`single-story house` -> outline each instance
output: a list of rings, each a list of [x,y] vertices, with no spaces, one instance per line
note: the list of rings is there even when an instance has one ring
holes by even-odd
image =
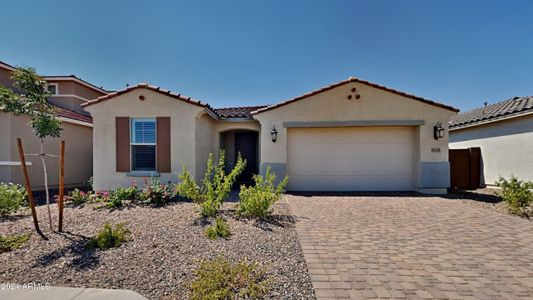
[[[93,117],[94,186],[96,190],[106,190],[126,184],[137,177],[158,176],[162,182],[176,182],[184,164],[196,179],[202,178],[208,155],[225,148],[229,165],[233,163],[238,152],[249,162],[242,181],[247,181],[253,173],[264,172],[268,166],[280,177],[289,175],[288,191],[417,191],[431,193],[445,193],[450,181],[449,173],[447,126],[449,119],[459,111],[452,107],[355,78],[351,78],[274,105],[254,107],[243,107],[216,109],[205,103],[147,84],[140,84],[98,98],[82,105]]]
[[[73,75],[63,76],[42,76],[47,82],[48,88],[52,95],[48,100],[56,109],[62,124],[61,138],[47,138],[44,143],[45,151],[51,154],[58,154],[61,139],[66,141],[65,155],[65,184],[66,188],[85,186],[92,175],[92,119],[89,113],[81,108],[80,104],[108,93],[107,91]],[[18,149],[16,139],[21,138],[25,153],[40,153],[40,141],[35,135],[32,128],[27,125],[31,119],[27,116],[16,116],[11,113],[0,111],[0,182],[10,182],[24,185],[24,179],[21,169]],[[29,156],[25,158],[29,165],[28,170],[32,187],[35,191],[44,189],[44,176],[40,158],[33,156]],[[59,184],[59,161],[55,158],[47,158],[48,180],[50,188],[57,188]],[[13,82],[10,77],[15,67],[0,61],[0,85],[13,89]]]
[[[481,148],[481,185],[494,185],[500,176],[508,178],[513,175],[524,180],[533,181],[533,97],[515,97],[510,99],[471,110],[452,117],[450,124],[450,149],[459,149],[477,147]]]

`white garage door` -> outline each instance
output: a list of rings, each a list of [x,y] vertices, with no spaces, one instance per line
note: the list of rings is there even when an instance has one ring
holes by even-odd
[[[398,191],[413,190],[413,164],[415,153],[415,128],[406,126],[398,127],[372,127],[309,128],[288,128],[288,165],[289,181],[288,190],[295,191]]]

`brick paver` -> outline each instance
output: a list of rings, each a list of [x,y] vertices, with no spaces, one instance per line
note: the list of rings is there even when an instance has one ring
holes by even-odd
[[[533,222],[462,203],[458,200],[451,200],[438,197],[332,197],[287,195],[286,199],[290,204],[292,213],[297,216],[297,230],[318,299],[370,299],[374,298],[393,299],[533,299]]]

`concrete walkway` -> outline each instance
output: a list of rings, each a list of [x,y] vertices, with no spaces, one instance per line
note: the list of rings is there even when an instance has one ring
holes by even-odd
[[[89,288],[87,289],[81,288],[55,287],[51,287],[48,289],[12,289],[0,290],[0,299],[5,300],[73,300],[71,299],[80,300],[98,300],[102,299],[117,300],[146,300],[146,298],[135,292],[130,290],[95,289]]]
[[[288,195],[286,199],[290,205],[292,213],[297,216],[297,230],[316,294],[318,299],[337,299],[341,298],[362,299],[388,298],[403,299],[533,299],[533,222],[452,200],[434,197],[309,197]]]

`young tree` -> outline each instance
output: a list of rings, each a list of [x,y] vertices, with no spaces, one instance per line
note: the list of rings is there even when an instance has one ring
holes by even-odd
[[[32,127],[35,134],[40,140],[40,153],[36,155],[40,158],[43,168],[46,197],[50,229],[52,229],[52,221],[50,209],[48,179],[45,157],[54,155],[46,154],[44,150],[44,139],[48,137],[59,137],[62,129],[61,123],[53,106],[47,100],[51,95],[47,90],[47,83],[36,72],[33,68],[27,67],[18,67],[13,72],[11,77],[14,82],[14,91],[4,86],[0,85],[0,110],[13,113],[15,116],[26,115],[30,117],[29,125]]]

